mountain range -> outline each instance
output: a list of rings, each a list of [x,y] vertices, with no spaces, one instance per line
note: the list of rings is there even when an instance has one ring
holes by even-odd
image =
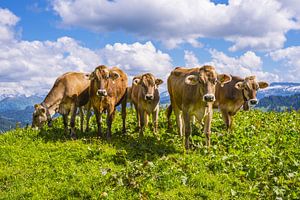
[[[0,133],[15,127],[16,123],[19,122],[21,126],[25,126],[27,124],[31,124],[32,113],[34,109],[34,104],[42,102],[46,95],[36,95],[26,96],[23,94],[17,93],[13,93],[17,91],[6,91],[0,90]],[[285,108],[292,108],[296,109],[300,107],[299,97],[300,95],[300,83],[279,82],[271,83],[269,87],[265,89],[259,90],[257,96],[261,103],[258,107],[262,107],[268,110],[274,110],[279,111]],[[170,103],[169,95],[167,91],[160,92],[160,100],[162,106]]]

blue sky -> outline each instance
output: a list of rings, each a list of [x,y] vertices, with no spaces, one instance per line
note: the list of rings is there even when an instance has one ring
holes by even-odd
[[[56,77],[68,71],[80,71],[91,72],[98,64],[105,64],[111,66],[119,66],[127,72],[130,78],[135,75],[146,72],[151,72],[165,80],[170,71],[176,66],[194,67],[205,64],[210,64],[215,66],[218,72],[243,76],[256,75],[258,79],[270,82],[279,81],[300,82],[300,5],[298,0],[213,0],[116,0],[112,1],[102,0],[47,0],[43,1],[29,0],[25,1],[9,0],[0,0],[0,93],[43,94],[49,90]]]

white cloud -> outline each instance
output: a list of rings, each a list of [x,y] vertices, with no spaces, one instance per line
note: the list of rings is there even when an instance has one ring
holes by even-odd
[[[195,46],[202,46],[198,40],[202,38],[221,38],[233,42],[233,46],[229,49],[235,51],[248,48],[258,50],[269,50],[281,48],[286,40],[285,34],[290,30],[300,28],[299,23],[299,3],[294,0],[283,1],[281,0],[229,0],[228,4],[215,4],[209,0],[145,0],[141,1],[135,0],[109,1],[105,0],[52,0],[53,8],[57,14],[61,17],[62,23],[68,26],[77,26],[86,28],[97,32],[124,31],[138,36],[142,39],[153,39],[161,41],[169,48],[173,48],[182,43],[189,43]]]
[[[281,76],[282,76],[284,80],[299,82],[300,78],[300,46],[293,46],[283,49],[282,49],[272,52],[269,54],[274,61],[278,61],[281,63],[282,67],[277,70],[280,70],[281,72]]]
[[[101,62],[98,55],[90,49],[80,46],[77,41],[67,37],[62,37],[53,42],[51,41],[35,41],[31,42],[27,41],[21,41],[0,46],[0,60],[1,72],[0,70],[1,87],[14,87],[19,92],[25,94],[44,93],[49,90],[55,79],[60,75],[68,71],[77,71],[88,72],[92,70],[94,66]]]
[[[198,58],[196,56],[192,51],[186,51],[188,50],[184,51],[184,55],[185,65],[187,68],[193,68],[199,65],[200,65],[199,62]]]
[[[106,45],[105,48],[101,49],[99,53],[101,57],[107,65],[112,66],[118,66],[125,70],[128,75],[133,76],[142,73],[150,72],[154,74],[159,77],[164,78],[168,72],[169,73],[172,68],[172,61],[171,57],[167,54],[160,51],[155,48],[151,42],[147,42],[143,44],[137,42],[132,44],[124,44],[116,43],[113,45]]]
[[[15,25],[19,20],[20,19],[11,12],[9,10],[0,8],[0,44],[4,42],[6,42],[11,41],[14,37],[14,32],[13,28]]]
[[[4,13],[10,13],[10,16],[0,22],[3,24],[8,24],[11,31],[10,37],[6,37],[5,42],[0,45],[0,92],[7,94],[11,92],[14,93],[29,95],[36,94],[44,94],[48,92],[57,77],[62,74],[69,71],[74,71],[89,72],[93,71],[95,67],[101,64],[105,64],[109,66],[119,66],[128,73],[130,77],[145,72],[151,72],[156,75],[163,78],[170,70],[172,65],[170,56],[156,49],[151,42],[128,44],[123,44],[117,43],[113,45],[107,45],[104,49],[92,50],[83,46],[77,41],[69,37],[63,37],[59,38],[55,41],[35,41],[15,40],[13,29],[17,22],[18,18],[6,9]]]
[[[249,51],[237,58],[228,56],[222,52],[220,52],[216,50],[211,50],[210,52],[212,57],[212,61],[206,64],[210,64],[216,67],[217,71],[220,73],[226,73],[243,77],[247,76],[254,75],[260,80],[268,81],[270,82],[279,81],[279,76],[276,74],[271,73],[263,71],[263,63],[260,57],[258,56],[253,52]]]

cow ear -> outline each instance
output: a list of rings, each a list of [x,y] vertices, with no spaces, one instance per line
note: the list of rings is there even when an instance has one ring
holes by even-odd
[[[194,75],[190,75],[185,78],[185,83],[189,85],[195,85],[199,83],[199,81],[198,76]]]
[[[89,76],[89,80],[93,80],[95,77],[95,72],[92,72]]]
[[[262,89],[266,88],[270,85],[266,82],[258,82],[259,88]]]
[[[136,85],[138,85],[141,81],[141,79],[139,78],[134,78],[133,80],[133,84]]]
[[[244,82],[240,81],[236,83],[235,86],[236,89],[241,90],[244,88],[243,83]]]
[[[163,83],[163,80],[161,79],[156,79],[155,82],[156,85],[159,85]]]
[[[225,84],[231,81],[232,79],[233,78],[229,75],[225,74],[219,74],[217,78],[219,83],[220,83],[222,88],[224,85]]]
[[[120,76],[120,74],[119,73],[115,71],[111,71],[110,74],[111,79],[114,80],[118,79]]]

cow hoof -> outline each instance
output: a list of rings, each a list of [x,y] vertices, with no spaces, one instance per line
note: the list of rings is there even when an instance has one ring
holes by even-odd
[[[72,140],[76,140],[77,138],[75,134],[72,134],[70,135]]]

